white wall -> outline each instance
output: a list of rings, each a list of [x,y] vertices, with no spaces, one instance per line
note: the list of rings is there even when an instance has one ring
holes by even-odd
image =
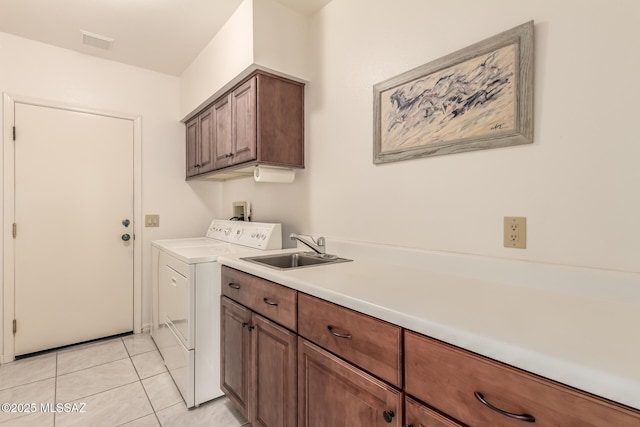
[[[216,208],[219,184],[188,182],[184,181],[185,147],[184,125],[178,122],[179,108],[179,78],[169,76],[109,61],[17,37],[0,32],[0,56],[2,63],[0,70],[0,92],[76,105],[93,109],[108,110],[139,115],[142,119],[142,199],[143,213],[160,213],[160,228],[137,228],[136,234],[143,250],[143,325],[150,323],[149,263],[150,241],[154,239],[203,235]],[[60,167],[72,167],[73,158],[69,163]]]
[[[220,96],[257,68],[278,73],[300,80],[308,79],[308,18],[272,0],[244,0],[235,12],[198,56],[180,77],[181,86],[180,95],[181,101],[180,112],[182,119],[187,119]]]
[[[255,217],[276,218],[300,232],[413,247],[636,272],[640,271],[640,229],[635,224],[640,215],[640,143],[636,100],[640,98],[640,30],[640,3],[635,0],[583,2],[484,0],[462,0],[455,3],[429,0],[334,0],[310,19],[310,82],[307,86],[307,166],[303,180],[293,185],[268,187],[247,180],[224,183],[221,208],[238,198],[254,201]],[[376,166],[372,165],[372,85],[525,22],[535,19],[535,139],[534,144],[408,161]],[[502,220],[504,216],[527,216],[528,247],[524,250],[502,248]]]
[[[244,0],[234,13],[218,32],[210,42],[180,77],[180,117],[184,118],[199,108],[214,100],[215,95],[229,87],[229,83],[253,64],[254,53],[253,38],[253,0]]]
[[[308,80],[310,71],[308,58],[309,40],[308,36],[309,18],[298,13],[272,0],[253,0],[253,25],[254,63],[266,68],[288,75],[297,79]]]

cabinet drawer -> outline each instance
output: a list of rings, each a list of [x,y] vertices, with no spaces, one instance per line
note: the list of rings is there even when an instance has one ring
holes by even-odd
[[[488,426],[492,427],[529,425],[567,427],[601,427],[605,426],[630,427],[640,425],[640,413],[631,410],[553,382],[412,332],[405,331],[405,366],[406,392],[416,397],[443,412],[471,426]],[[524,418],[535,417],[535,425],[497,412],[498,409]],[[477,397],[484,398],[487,404],[482,403]],[[497,408],[490,409],[487,403]]]
[[[234,300],[256,312],[294,331],[297,331],[297,319],[296,315],[297,295],[296,291],[278,284],[268,281],[228,267],[222,267],[222,294]]]
[[[354,311],[304,294],[299,294],[298,301],[298,318],[299,334],[379,377],[400,388],[402,381],[401,348],[401,328]]]
[[[405,397],[405,426],[410,427],[464,427],[464,425],[460,424],[425,406],[409,397]]]

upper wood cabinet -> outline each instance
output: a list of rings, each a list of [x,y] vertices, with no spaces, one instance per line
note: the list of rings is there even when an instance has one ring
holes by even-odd
[[[187,163],[186,168],[187,176],[192,176],[212,171],[214,167],[214,148],[212,134],[214,130],[214,123],[213,108],[208,108],[196,117],[187,122],[186,127],[186,143]]]
[[[200,113],[186,124],[187,134],[187,178],[205,174],[209,175],[258,164],[296,168],[304,168],[304,84],[259,71],[253,74]],[[193,121],[202,124],[193,129]]]
[[[230,94],[225,97],[214,104],[212,108],[214,116],[214,120],[215,124],[212,144],[214,156],[214,168],[217,169],[231,165],[233,153],[232,120],[232,102],[231,104],[232,95]]]
[[[199,149],[198,147],[200,140],[198,130],[198,116],[186,123],[186,173],[187,177],[193,176],[198,174],[198,153]]]

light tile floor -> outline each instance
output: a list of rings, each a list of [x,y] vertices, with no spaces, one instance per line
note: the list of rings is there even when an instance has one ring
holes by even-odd
[[[149,334],[139,334],[81,345],[0,365],[0,403],[34,404],[35,412],[6,412],[4,406],[0,413],[0,427],[126,426],[131,427],[234,427],[249,425],[225,397],[220,398],[188,410],[166,368],[158,351]],[[64,403],[69,411],[54,412],[41,407],[49,402],[54,410],[56,404]]]

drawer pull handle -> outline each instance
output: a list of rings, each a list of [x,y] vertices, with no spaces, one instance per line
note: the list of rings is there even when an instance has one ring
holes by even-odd
[[[240,285],[232,282],[233,283],[228,283],[228,286],[233,289],[239,290],[240,289]]]
[[[392,422],[393,418],[395,415],[394,411],[390,410],[388,410],[383,412],[383,418],[385,422],[390,423]]]
[[[351,334],[342,334],[334,331],[332,326],[328,324],[327,328],[328,332],[332,335],[339,338],[349,339],[353,338]]]
[[[535,417],[531,415],[527,414],[516,414],[505,411],[498,408],[489,403],[484,397],[482,393],[475,391],[474,395],[481,403],[490,409],[498,413],[507,417],[521,421],[526,422],[535,423]]]
[[[263,302],[271,306],[277,306],[278,304],[278,303],[265,297],[264,299],[263,297]]]

